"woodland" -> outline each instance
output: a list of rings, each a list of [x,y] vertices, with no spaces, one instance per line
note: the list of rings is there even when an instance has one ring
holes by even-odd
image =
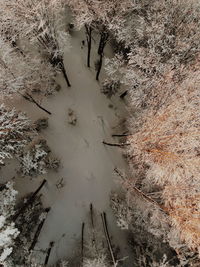
[[[0,0],[0,267],[200,267],[200,0],[10,0]]]

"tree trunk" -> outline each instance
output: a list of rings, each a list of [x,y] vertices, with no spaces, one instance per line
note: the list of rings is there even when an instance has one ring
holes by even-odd
[[[51,252],[52,249],[54,245],[54,242],[50,242],[49,246],[45,260],[44,266],[47,266]]]
[[[81,240],[81,266],[83,266],[84,256],[84,232],[85,224],[83,221],[82,225]]]
[[[24,211],[28,206],[32,204],[37,195],[43,187],[47,181],[44,179],[40,186],[36,189],[36,190],[30,197],[27,201],[16,213],[13,217],[12,220],[14,221],[18,220],[17,219]]]
[[[90,26],[85,25],[86,31],[86,36],[88,48],[87,59],[87,67],[90,68],[90,58],[91,52],[92,36],[92,27]]]
[[[95,249],[98,256],[98,253],[96,241],[95,232],[94,217],[93,206],[91,202],[90,207],[90,214],[92,229],[92,234],[93,238],[92,236],[92,242],[95,248]]]
[[[106,218],[106,214],[104,211],[101,215],[102,221],[104,232],[106,239],[110,254],[113,264],[113,266],[116,266],[116,261],[114,255],[112,246],[111,241],[108,230],[107,222]]]
[[[99,55],[103,54],[104,50],[105,47],[108,40],[109,35],[106,31],[105,28],[101,33],[100,41],[99,44],[98,49],[98,53]]]
[[[38,238],[40,234],[41,231],[46,219],[46,216],[40,223],[38,226],[34,236],[33,240],[29,249],[29,251],[33,250],[38,240]],[[46,211],[44,212],[48,213],[50,210],[50,208],[48,208],[44,210]]]
[[[52,113],[40,105],[30,94],[26,93],[24,94],[20,94],[23,98],[32,103],[33,103],[42,110],[48,114],[51,115]]]
[[[64,63],[62,63],[62,72],[66,81],[66,82],[69,88],[70,86],[71,88],[71,85],[66,72],[64,65]]]
[[[98,82],[100,73],[102,66],[103,58],[103,54],[101,54],[100,57],[98,68],[96,75],[96,79]]]
[[[99,76],[102,66],[104,51],[104,49],[108,40],[109,35],[108,34],[105,30],[105,29],[101,32],[101,36],[98,49],[98,53],[100,56],[98,69],[96,74],[96,78],[97,82],[99,80]]]

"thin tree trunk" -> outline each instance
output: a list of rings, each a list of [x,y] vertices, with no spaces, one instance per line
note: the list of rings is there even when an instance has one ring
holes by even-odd
[[[105,28],[101,33],[100,41],[99,44],[98,49],[98,53],[99,55],[103,54],[104,50],[105,47],[108,40],[109,35],[106,31]]]
[[[52,249],[54,245],[54,242],[50,242],[49,246],[45,260],[44,266],[47,266],[51,252]]]
[[[81,264],[83,267],[84,255],[84,232],[85,224],[83,221],[82,225],[81,236]]]
[[[64,62],[62,65],[62,72],[66,81],[66,82],[69,88],[70,86],[71,88],[71,85],[67,75],[66,70],[64,66]]]
[[[90,67],[90,58],[91,52],[92,36],[92,27],[90,26],[85,25],[86,31],[86,36],[88,48],[87,59],[87,67],[91,68]]]
[[[112,246],[108,230],[107,222],[106,217],[106,213],[105,212],[101,213],[102,222],[104,231],[104,232],[106,239],[110,254],[112,261],[114,266],[116,266],[116,261],[114,255]]]
[[[24,94],[20,94],[23,98],[32,103],[33,103],[42,110],[48,114],[51,115],[52,113],[40,105],[30,94],[26,93]]]
[[[92,227],[94,230],[94,221],[93,210],[93,206],[91,202],[90,207],[90,215]]]
[[[98,255],[98,252],[96,242],[95,232],[94,217],[93,206],[91,202],[90,207],[90,214],[92,229],[92,233],[93,237],[92,242],[94,244],[97,255]]]
[[[98,55],[101,55],[102,53],[102,44],[103,40],[103,36],[101,33],[100,38],[98,49]]]
[[[43,219],[42,220],[38,226],[34,236],[33,240],[29,249],[29,251],[33,250],[38,240],[38,238],[40,234],[41,231],[46,219],[46,217]],[[50,208],[46,208],[45,211],[47,214],[50,210]]]
[[[99,77],[102,66],[103,58],[103,54],[101,54],[100,57],[98,68],[96,75],[96,80],[99,81]]]
[[[109,35],[108,34],[105,30],[104,28],[102,32],[101,31],[101,36],[99,44],[98,51],[99,56],[100,56],[98,69],[96,75],[96,79],[98,82],[99,78],[99,77],[102,66],[104,51],[104,49],[108,40]]]
[[[109,143],[105,141],[101,142],[105,145],[119,147],[127,146],[131,144],[129,143]]]
[[[12,220],[14,221],[18,220],[17,219],[24,211],[28,206],[32,204],[37,195],[43,187],[47,181],[44,179],[40,186],[36,189],[36,190],[30,197],[27,201],[16,213],[13,217]]]

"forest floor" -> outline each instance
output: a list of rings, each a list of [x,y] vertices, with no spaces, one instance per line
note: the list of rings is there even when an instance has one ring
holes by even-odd
[[[88,221],[89,207],[91,202],[98,213],[105,211],[107,215],[110,233],[113,237],[113,244],[119,246],[121,251],[120,257],[124,257],[128,255],[127,240],[127,232],[120,230],[112,213],[110,206],[110,192],[118,188],[117,178],[113,171],[115,167],[126,171],[127,166],[121,152],[118,148],[106,146],[102,144],[103,140],[115,142],[111,136],[114,133],[120,133],[121,128],[120,123],[124,120],[126,113],[125,103],[117,95],[109,99],[101,92],[101,84],[95,80],[95,60],[98,58],[97,51],[98,40],[93,40],[92,46],[91,67],[89,70],[86,65],[87,47],[82,45],[82,39],[86,43],[84,31],[76,32],[72,33],[71,49],[65,55],[65,65],[72,87],[68,88],[62,75],[57,78],[61,86],[61,90],[54,96],[45,99],[41,104],[53,113],[49,118],[49,125],[47,129],[42,130],[41,134],[47,141],[54,155],[61,160],[61,165],[57,172],[51,171],[46,175],[30,180],[27,178],[17,177],[15,171],[16,166],[11,164],[1,170],[2,176],[11,178],[15,175],[16,186],[22,196],[33,191],[45,177],[48,181],[46,187],[42,190],[44,206],[51,206],[51,208],[37,244],[37,249],[42,250],[46,249],[51,241],[55,241],[55,245],[52,251],[49,263],[54,263],[59,259],[71,256],[81,236],[81,224]],[[20,99],[14,103],[10,103],[18,109],[26,112],[33,121],[47,115],[32,104],[22,99]],[[77,119],[75,125],[69,123],[69,109],[73,110],[74,114]],[[105,53],[105,57],[109,57],[113,54],[108,44]],[[55,185],[61,180],[64,186],[59,188]],[[132,260],[130,259],[124,262],[123,266],[131,266],[128,262]],[[104,70],[100,75],[100,80],[103,80]]]

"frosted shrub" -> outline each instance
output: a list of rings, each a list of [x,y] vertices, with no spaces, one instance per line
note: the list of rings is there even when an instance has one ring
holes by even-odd
[[[37,140],[32,144],[25,150],[23,152],[18,158],[20,162],[20,172],[25,176],[35,177],[39,175],[46,174],[48,169],[52,169],[57,170],[60,165],[60,160],[51,155],[50,150],[45,140],[41,139],[42,140]]]
[[[41,145],[35,145],[31,150],[26,153],[25,153],[20,157],[19,157],[21,168],[20,168],[23,175],[26,176],[26,175],[31,176],[35,176],[46,173],[46,168],[45,159],[47,155],[47,153],[42,149]]]
[[[105,259],[106,257],[104,255],[100,255],[98,258],[94,259],[85,259],[84,264],[83,262],[83,267],[107,267],[110,265],[107,265],[107,263]]]
[[[113,97],[112,96],[116,94],[119,89],[120,85],[120,82],[118,82],[120,81],[116,82],[105,80],[102,88],[102,93],[106,95],[109,98]]]
[[[8,256],[12,253],[13,249],[14,242],[17,237],[19,234],[19,232],[14,223],[10,219],[13,214],[14,214],[15,210],[16,200],[16,196],[18,192],[13,188],[13,184],[12,182],[8,182],[0,191],[0,264],[4,265],[6,261]]]
[[[27,143],[32,135],[30,124],[30,121],[24,113],[18,112],[13,108],[13,109],[6,108],[4,105],[0,105],[0,165],[4,164],[5,159],[7,158],[11,158],[15,155],[19,154]]]

